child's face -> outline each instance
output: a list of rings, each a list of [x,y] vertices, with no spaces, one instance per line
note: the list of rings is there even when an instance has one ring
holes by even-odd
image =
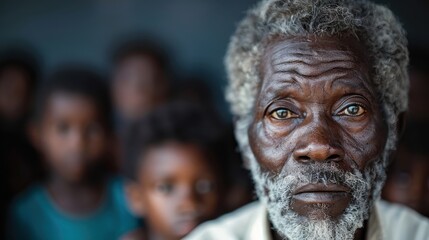
[[[87,177],[90,170],[98,164],[103,157],[105,153],[107,142],[107,134],[96,106],[89,98],[82,96],[58,92],[49,97],[38,129],[38,145],[44,156],[51,173],[69,182],[78,182],[83,180]]]
[[[142,115],[156,105],[163,101],[165,84],[164,76],[160,68],[151,57],[147,56],[136,55],[134,56],[130,56],[122,60],[117,67],[113,77],[113,97],[116,107],[122,116],[131,120],[140,118]]]
[[[157,146],[151,148],[147,153],[142,156],[142,164],[139,169],[137,182],[133,188],[130,200],[137,211],[141,215],[147,220],[149,232],[159,236],[163,239],[180,239],[187,234],[203,221],[214,217],[217,212],[219,199],[215,173],[207,162],[206,155],[196,146],[170,142]]]

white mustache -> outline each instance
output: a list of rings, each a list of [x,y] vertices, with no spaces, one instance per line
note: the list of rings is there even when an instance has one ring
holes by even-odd
[[[297,170],[290,172],[282,170],[279,174],[262,174],[266,176],[261,179],[265,179],[266,183],[270,185],[277,185],[282,188],[283,193],[290,193],[300,186],[308,184],[336,184],[344,186],[356,191],[363,190],[363,188],[367,188],[367,182],[363,174],[356,170],[355,172],[346,172],[333,165],[318,163],[313,163],[315,164],[302,166]]]

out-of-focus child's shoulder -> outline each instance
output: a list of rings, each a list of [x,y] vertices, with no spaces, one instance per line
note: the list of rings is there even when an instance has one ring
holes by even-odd
[[[43,204],[43,199],[44,191],[45,191],[42,185],[38,184],[35,184],[29,187],[17,196],[13,201],[10,209],[12,214],[13,213],[20,213],[25,212],[28,214],[32,212],[35,208],[41,207],[41,204]]]
[[[125,188],[126,180],[123,178],[125,177],[119,176],[118,175],[110,178],[110,179],[108,182],[108,186],[109,190],[115,199],[115,201],[117,201],[121,202],[125,201]]]
[[[124,177],[120,176],[113,176],[109,181],[108,186],[113,203],[118,210],[120,211],[123,216],[124,217],[128,219],[132,219],[136,218],[132,213],[128,203],[128,200],[126,198],[125,188],[126,180]]]
[[[31,223],[35,216],[43,216],[46,208],[47,202],[43,200],[45,195],[42,185],[38,184],[31,186],[17,196],[12,203],[8,211],[7,230],[7,239],[27,239],[26,233],[30,232],[29,226],[30,228]],[[27,229],[27,231],[22,231],[23,228]]]

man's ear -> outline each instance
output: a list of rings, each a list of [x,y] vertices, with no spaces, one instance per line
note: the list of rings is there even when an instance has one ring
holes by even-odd
[[[141,190],[141,186],[136,182],[132,181],[130,181],[126,183],[124,188],[127,201],[129,207],[133,214],[140,217],[144,217],[146,211],[143,196],[143,194]]]
[[[406,125],[406,112],[401,112],[398,116],[398,120],[396,125],[396,129],[398,138],[399,139],[401,138],[404,132]]]

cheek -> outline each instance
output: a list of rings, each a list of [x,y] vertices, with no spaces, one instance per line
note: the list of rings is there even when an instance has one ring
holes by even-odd
[[[357,165],[358,169],[362,171],[369,165],[381,157],[382,157],[383,151],[385,147],[387,136],[387,131],[386,126],[376,121],[374,121],[365,126],[361,131],[349,133],[347,130],[343,132],[342,138],[343,138],[344,149],[346,149],[346,154],[348,154],[353,162]]]
[[[291,148],[291,144],[289,144],[289,136],[283,136],[286,134],[277,133],[271,129],[268,129],[263,122],[251,123],[248,134],[249,134],[249,141],[252,151],[261,167],[265,170],[280,172],[288,158],[290,157],[288,153],[292,152]]]
[[[391,177],[391,178],[387,180],[383,190],[383,196],[386,200],[396,202],[405,203],[408,199],[409,194],[408,189],[408,184],[400,183],[394,178],[396,177]],[[392,175],[393,174],[389,175],[392,176]]]
[[[43,154],[47,155],[46,158],[51,159],[60,159],[65,155],[67,154],[67,145],[68,145],[66,136],[59,134],[56,130],[52,128],[49,128],[41,131],[41,134],[43,134],[40,139],[42,148],[42,150],[41,150]]]
[[[104,132],[106,131],[101,131],[91,134],[90,133],[88,137],[86,140],[86,144],[87,148],[88,158],[93,159],[98,159],[104,156],[105,156],[106,151],[107,151],[110,144],[109,136]]]
[[[217,212],[220,203],[219,198],[219,193],[217,192],[212,192],[214,193],[206,194],[202,199],[202,206],[204,206],[204,214],[206,218],[209,218],[214,217]]]
[[[90,139],[88,144],[90,157],[92,159],[96,159],[102,157],[102,156],[105,152],[107,150],[108,142],[106,139],[106,136],[102,135],[103,136],[92,137],[94,138]]]
[[[171,221],[174,216],[174,208],[175,202],[172,198],[151,192],[151,193],[144,194],[143,198],[143,202],[146,210],[146,218],[151,228],[153,228],[155,231],[163,233],[171,231],[172,227]]]

